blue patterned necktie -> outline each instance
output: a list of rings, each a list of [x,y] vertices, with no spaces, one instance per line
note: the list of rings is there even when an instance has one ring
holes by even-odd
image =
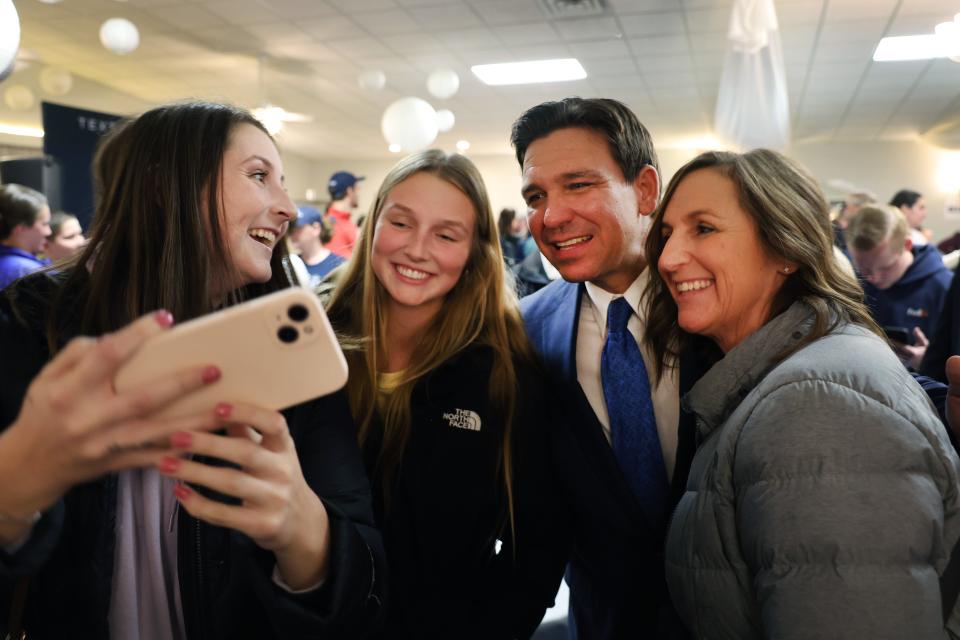
[[[601,355],[601,380],[610,422],[613,452],[626,479],[646,515],[657,525],[665,525],[669,493],[669,486],[655,420],[649,380],[644,362],[636,340],[626,327],[633,312],[627,300],[621,296],[610,303],[607,316],[607,338]]]

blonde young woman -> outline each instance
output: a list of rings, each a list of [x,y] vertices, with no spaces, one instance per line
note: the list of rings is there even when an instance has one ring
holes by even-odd
[[[350,262],[342,273],[329,307],[330,317],[343,338],[350,365],[349,400],[374,492],[374,504],[389,554],[391,596],[385,638],[529,638],[555,594],[566,559],[566,528],[560,508],[550,496],[555,493],[548,462],[549,409],[513,293],[506,285],[499,239],[482,178],[468,158],[431,149],[404,159],[385,178]]]

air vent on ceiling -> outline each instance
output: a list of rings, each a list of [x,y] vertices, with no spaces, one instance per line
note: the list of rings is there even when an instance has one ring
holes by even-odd
[[[607,14],[607,0],[539,0],[540,6],[549,18],[562,18],[593,17]]]

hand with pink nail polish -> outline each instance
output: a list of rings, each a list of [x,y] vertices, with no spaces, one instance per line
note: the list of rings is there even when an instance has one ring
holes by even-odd
[[[216,428],[218,422],[212,411],[176,420],[157,420],[151,415],[171,401],[217,380],[220,372],[216,367],[208,366],[187,370],[157,381],[149,386],[118,393],[112,383],[118,369],[145,341],[173,325],[171,313],[160,311],[143,317],[120,330],[97,339],[75,338],[39,372],[29,387],[17,418],[0,438],[0,483],[5,488],[0,494],[0,544],[16,538],[22,527],[4,526],[6,522],[16,522],[50,506],[72,486],[114,471],[158,464],[164,456],[172,433]]]

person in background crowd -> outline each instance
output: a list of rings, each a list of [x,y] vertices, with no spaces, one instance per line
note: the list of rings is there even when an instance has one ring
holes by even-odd
[[[517,295],[521,298],[534,293],[560,277],[559,271],[546,259],[535,245],[533,251],[521,262],[512,268],[515,279]]]
[[[919,373],[944,383],[948,383],[946,364],[949,357],[960,354],[960,270],[953,274],[951,282],[928,346],[918,369]],[[960,420],[955,426],[960,430]]]
[[[50,225],[51,233],[44,248],[44,254],[52,261],[57,262],[67,259],[81,250],[87,243],[78,219],[72,214],[65,212],[55,212],[50,219]]]
[[[46,198],[43,194],[28,187],[16,184],[0,185],[0,290],[15,280],[47,265],[49,261],[38,257],[43,251],[48,238],[51,234],[50,222],[51,214]]]
[[[309,274],[309,282],[305,284],[311,289],[315,289],[323,278],[331,271],[345,262],[345,259],[331,252],[325,245],[330,242],[333,234],[331,223],[324,219],[323,215],[313,207],[301,206],[298,210],[298,215],[294,226],[289,234],[290,240],[303,261]]]
[[[696,339],[710,338],[725,354],[691,389],[683,403],[696,417],[700,440],[685,493],[673,516],[666,543],[666,573],[672,599],[695,637],[737,640],[756,638],[946,638],[945,621],[957,628],[956,593],[941,593],[941,578],[960,536],[960,462],[926,396],[896,359],[864,304],[861,287],[830,258],[831,230],[826,217],[827,204],[814,179],[795,163],[772,151],[756,150],[743,155],[710,151],[697,157],[674,174],[656,214],[645,249],[653,269],[645,297],[649,304],[646,344],[657,356],[656,377],[666,374]]]
[[[909,230],[909,234],[914,246],[921,246],[929,243],[932,237],[932,231],[922,226],[927,214],[927,208],[925,200],[920,193],[905,189],[897,192],[892,198],[889,204],[894,207],[898,208],[906,220]]]
[[[551,398],[524,332],[515,296],[506,285],[500,243],[485,187],[477,168],[464,156],[429,149],[403,159],[384,178],[350,263],[338,271],[328,316],[342,338],[350,369],[347,393],[374,491],[375,508],[384,536],[390,567],[391,600],[384,639],[504,640],[531,637],[556,593],[569,552],[569,520],[559,500],[548,454],[553,432],[563,429],[563,416]]]
[[[511,138],[522,173],[522,190],[531,232],[544,256],[563,276],[520,302],[527,331],[552,376],[553,397],[569,402],[569,429],[555,429],[552,454],[560,483],[557,488],[574,512],[574,547],[566,578],[570,588],[570,635],[583,640],[619,640],[623,638],[683,639],[685,632],[669,600],[663,573],[663,537],[671,510],[686,477],[693,448],[693,426],[680,419],[679,397],[699,371],[700,363],[692,361],[654,385],[648,378],[649,351],[639,348],[647,316],[639,301],[648,275],[642,246],[659,194],[657,156],[649,133],[626,106],[614,100],[567,98],[561,101],[541,103],[522,114],[513,125]]]
[[[896,350],[906,365],[914,369],[919,368],[928,344],[928,336],[932,336],[950,283],[951,273],[944,265],[940,254],[935,247],[928,244],[917,246],[913,245],[905,217],[896,208],[867,206],[862,208],[850,222],[846,234],[854,264],[862,277],[866,300],[876,322],[888,332]]]
[[[331,252],[345,259],[350,257],[358,236],[358,227],[352,218],[352,212],[358,205],[358,196],[359,184],[364,178],[345,171],[333,173],[328,182],[328,191],[331,198],[331,202],[326,213],[333,225],[333,234],[326,246]]]
[[[864,206],[877,203],[876,195],[868,191],[862,190],[860,191],[853,191],[846,196],[842,206],[833,224],[834,245],[840,249],[840,250],[848,260],[852,260],[849,250],[848,244],[845,233],[850,221],[857,212]]]
[[[525,216],[518,216],[513,208],[505,208],[500,211],[497,223],[501,246],[507,266],[512,268],[519,264],[532,252],[536,249],[536,244],[530,235]]]
[[[100,195],[88,247],[58,268],[24,277],[0,294],[0,602],[8,603],[15,585],[27,585],[23,622],[29,638],[65,638],[80,635],[99,638],[362,638],[378,625],[384,570],[382,540],[373,525],[369,486],[347,411],[328,396],[279,413],[240,403],[222,404],[183,418],[157,417],[171,402],[220,378],[216,362],[169,375],[142,387],[119,393],[112,383],[120,366],[147,340],[181,321],[291,285],[281,262],[285,251],[281,240],[297,209],[284,189],[283,166],[277,147],[260,122],[245,110],[205,101],[161,106],[114,127],[102,140],[93,167]],[[0,607],[0,629],[9,611]]]

